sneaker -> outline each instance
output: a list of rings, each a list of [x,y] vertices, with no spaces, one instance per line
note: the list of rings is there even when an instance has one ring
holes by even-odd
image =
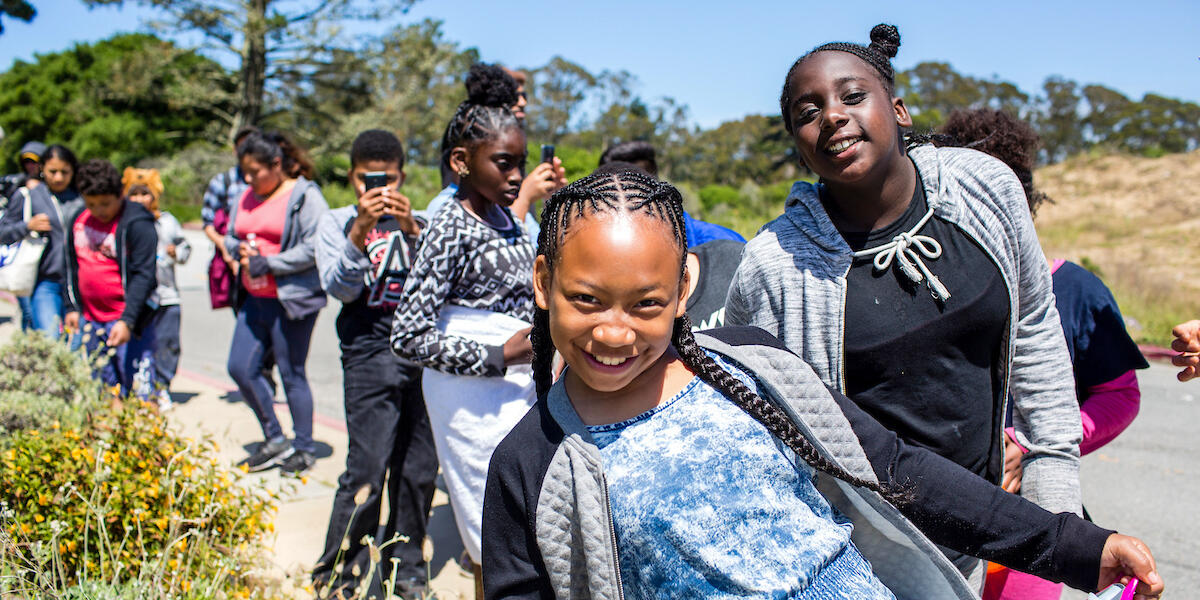
[[[305,473],[314,466],[316,459],[313,454],[303,451],[298,450],[293,452],[285,458],[279,464],[279,468],[281,472],[289,474],[298,475]]]
[[[249,457],[240,462],[239,465],[245,465],[250,472],[256,472],[265,470],[274,466],[290,456],[294,452],[287,439],[276,441],[269,441],[260,445],[258,449]]]
[[[156,398],[158,407],[160,413],[170,410],[174,405],[169,392],[164,388],[159,390]]]

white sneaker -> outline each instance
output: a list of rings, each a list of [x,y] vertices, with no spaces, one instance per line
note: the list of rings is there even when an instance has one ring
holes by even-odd
[[[157,395],[157,404],[160,413],[165,412],[173,408],[174,404],[171,398],[169,391],[165,389],[160,389]]]

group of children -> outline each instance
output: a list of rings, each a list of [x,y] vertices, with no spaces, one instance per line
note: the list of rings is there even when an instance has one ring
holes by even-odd
[[[933,140],[905,136],[912,117],[894,90],[895,27],[879,25],[867,45],[836,43],[819,46],[796,61],[785,77],[780,108],[801,160],[821,181],[794,185],[784,211],[749,242],[687,216],[678,189],[656,178],[653,155],[639,145],[608,153],[598,171],[567,186],[557,159],[526,175],[525,99],[516,81],[497,67],[473,69],[467,92],[443,136],[444,189],[436,210],[419,217],[401,191],[405,153],[395,134],[364,131],[352,145],[350,178],[358,205],[329,211],[294,147],[282,137],[252,132],[238,142],[239,175],[249,187],[223,206],[229,218],[219,252],[249,294],[240,308],[228,368],[263,425],[265,442],[246,463],[300,472],[311,465],[312,401],[303,368],[315,318],[329,293],[343,303],[336,323],[342,350],[349,450],[314,581],[330,593],[418,597],[425,585],[421,547],[439,463],[482,598],[978,598],[985,586],[983,559],[1084,590],[1139,579],[1136,598],[1158,598],[1164,586],[1146,544],[1080,519],[1078,456],[1119,434],[1137,411],[1136,356],[1112,300],[1085,276],[1042,255],[1032,224],[1030,162],[945,144],[949,137],[982,150],[1005,134],[959,130]],[[68,328],[82,320],[123,353],[112,365],[119,379],[150,358],[146,346],[171,327],[150,325],[153,282],[154,211],[123,199],[155,197],[152,180],[126,178],[144,187],[125,189],[111,164],[89,160],[74,177],[85,207],[65,231],[64,298]],[[274,417],[271,383],[262,371],[267,354],[278,364],[297,433],[290,445]],[[1057,598],[1058,588],[1013,576],[989,590],[990,597]],[[369,569],[366,537],[377,531],[385,488],[390,504],[379,570]],[[527,210],[548,194],[540,222],[527,223]]]
[[[38,154],[23,152],[23,162],[34,167],[30,176],[9,199],[0,222],[0,242],[13,243],[35,233],[47,239],[32,294],[21,303],[23,329],[34,329],[54,338],[67,334],[74,349],[83,347],[90,356],[112,348],[111,357],[97,357],[97,377],[107,385],[118,387],[122,394],[132,392],[166,410],[171,404],[168,390],[177,368],[180,349],[180,299],[174,276],[174,265],[187,261],[191,249],[176,218],[158,208],[163,186],[158,170],[126,168],[122,175],[106,160],[88,160],[81,164],[67,147],[54,144]]]

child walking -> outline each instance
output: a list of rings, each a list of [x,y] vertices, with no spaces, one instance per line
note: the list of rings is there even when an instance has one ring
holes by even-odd
[[[180,340],[181,313],[180,306],[180,296],[175,277],[175,265],[186,263],[191,253],[191,246],[184,236],[181,225],[173,215],[160,209],[159,201],[164,189],[159,172],[155,169],[139,169],[127,167],[122,176],[125,198],[148,209],[154,217],[157,236],[156,271],[157,287],[154,295],[158,306],[152,319],[157,346],[154,358],[158,388],[156,392],[160,410],[170,409],[172,403],[169,389],[178,367],[181,347]]]
[[[155,254],[158,241],[152,214],[140,205],[124,200],[120,174],[109,161],[93,159],[81,164],[74,178],[86,206],[68,228],[65,247],[66,253],[65,328],[74,332],[83,331],[82,340],[88,354],[94,354],[102,345],[115,349],[114,356],[98,370],[97,377],[106,384],[119,387],[122,395],[132,392],[144,401],[153,401],[156,373],[154,364],[155,334],[152,322],[154,310],[151,301],[156,286]]]
[[[436,213],[425,231],[396,312],[391,338],[392,348],[400,357],[423,366],[423,391],[440,463],[459,531],[471,560],[477,566],[481,557],[480,524],[487,467],[492,451],[533,402],[534,391],[528,364],[530,357],[529,329],[533,311],[532,268],[535,250],[523,226],[507,208],[516,200],[523,181],[527,150],[524,132],[507,105],[488,105],[473,95],[459,106],[446,133],[449,161],[460,180],[455,196]]]
[[[1139,540],[1103,530],[1069,513],[1052,515],[928,451],[905,443],[838,392],[829,390],[810,368],[765,332],[754,328],[723,329],[694,336],[687,318],[686,234],[680,193],[668,184],[632,173],[587,176],[552,196],[545,209],[535,268],[534,368],[539,401],[495,451],[489,470],[484,520],[484,582],[486,598],[566,598],[586,589],[595,598],[978,598],[931,541],[1003,561],[1091,590],[1128,575],[1143,577],[1140,593],[1153,598],[1163,590],[1151,554]],[[568,367],[553,384],[552,361],[556,349]]]
[[[1016,433],[1027,450],[1022,496],[1053,512],[1080,511],[1078,476],[1079,415],[1070,376],[1071,368],[1051,288],[1050,273],[1034,231],[1020,183],[1003,163],[975,150],[907,144],[901,130],[913,124],[904,100],[895,96],[891,60],[900,45],[899,33],[889,24],[874,27],[869,46],[837,42],[820,46],[797,60],[785,78],[781,101],[784,122],[804,163],[822,178],[818,184],[799,182],[792,189],[783,215],[766,225],[746,248],[728,294],[726,324],[761,326],[808,362],[826,384],[851,397],[860,407],[906,441],[930,449],[998,485],[1002,479],[1005,414],[1011,397]],[[981,586],[983,573],[976,558],[954,555],[957,566]]]

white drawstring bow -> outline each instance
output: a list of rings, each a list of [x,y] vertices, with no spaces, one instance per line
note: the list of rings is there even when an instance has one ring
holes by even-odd
[[[894,260],[902,272],[916,285],[924,281],[935,299],[943,303],[952,296],[948,290],[923,262],[921,255],[932,260],[940,257],[942,253],[942,245],[931,236],[916,234],[932,216],[934,211],[931,207],[918,223],[908,231],[898,234],[889,242],[876,247],[852,253],[855,258],[874,256],[873,261],[874,268],[879,271],[886,271]]]

